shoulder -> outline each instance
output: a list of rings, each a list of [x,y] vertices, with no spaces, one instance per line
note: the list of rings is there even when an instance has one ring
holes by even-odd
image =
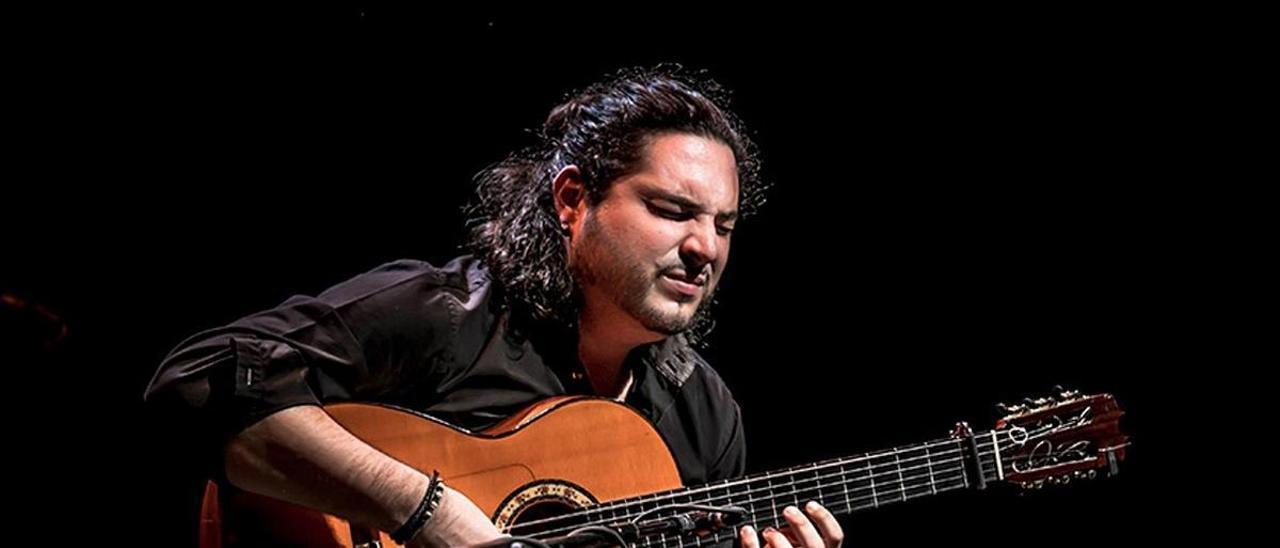
[[[469,255],[464,255],[439,266],[421,260],[411,259],[401,259],[383,264],[329,288],[318,297],[338,307],[348,303],[383,296],[401,296],[445,291],[460,299],[471,300],[469,295],[487,292],[491,284],[488,272],[481,262]]]
[[[426,334],[438,345],[452,346],[463,333],[486,330],[494,317],[491,309],[494,287],[487,269],[482,262],[469,255],[465,255],[438,266],[422,260],[403,259],[385,263],[327,289],[314,299],[342,318],[342,322],[359,338],[396,338],[423,339]]]

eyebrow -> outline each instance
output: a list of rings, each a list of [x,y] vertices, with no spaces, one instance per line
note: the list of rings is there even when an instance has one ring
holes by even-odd
[[[681,207],[683,209],[695,213],[701,213],[706,210],[699,204],[691,199],[677,194],[673,194],[665,191],[653,189],[645,189],[641,192],[648,200],[660,200],[670,202]],[[724,222],[728,222],[736,220],[738,212],[734,210],[718,213],[716,216],[717,221]]]

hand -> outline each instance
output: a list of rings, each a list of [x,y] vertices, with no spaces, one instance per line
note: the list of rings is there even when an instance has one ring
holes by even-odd
[[[788,525],[781,530],[768,527],[761,534],[767,547],[778,548],[804,547],[809,548],[839,548],[843,541],[843,531],[835,517],[827,510],[816,502],[808,502],[803,513],[793,505],[784,509],[783,516]],[[739,540],[743,548],[758,548],[761,542],[753,527],[745,526],[739,532]]]
[[[440,503],[434,514],[411,540],[407,546],[415,548],[470,546],[491,542],[504,537],[484,513],[465,495],[444,485]]]

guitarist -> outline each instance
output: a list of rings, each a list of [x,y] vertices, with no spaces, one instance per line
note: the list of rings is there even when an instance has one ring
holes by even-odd
[[[464,546],[494,541],[502,536],[485,514],[462,493],[375,450],[340,427],[318,406],[344,400],[385,402],[416,410],[468,429],[482,429],[536,401],[565,394],[592,394],[621,400],[648,417],[669,446],[686,486],[737,476],[745,471],[745,447],[738,405],[718,375],[692,348],[710,330],[710,304],[727,262],[734,226],[763,202],[755,147],[714,82],[680,69],[664,68],[623,71],[582,91],[551,111],[532,146],[478,173],[471,252],[440,267],[413,260],[395,261],[336,285],[314,297],[296,296],[278,306],[184,340],[162,363],[145,394],[151,406],[190,417],[190,427],[178,435],[198,437],[202,460],[220,485],[271,496],[386,531],[411,546]],[[830,513],[817,504],[787,511],[784,531],[741,529],[738,539],[745,546],[839,546],[844,533]]]

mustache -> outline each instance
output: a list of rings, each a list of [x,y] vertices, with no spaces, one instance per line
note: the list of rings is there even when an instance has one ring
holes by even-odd
[[[660,276],[664,275],[691,283],[705,284],[712,279],[712,269],[710,264],[707,265],[695,272],[691,272],[684,264],[677,264],[661,267],[658,272]]]

